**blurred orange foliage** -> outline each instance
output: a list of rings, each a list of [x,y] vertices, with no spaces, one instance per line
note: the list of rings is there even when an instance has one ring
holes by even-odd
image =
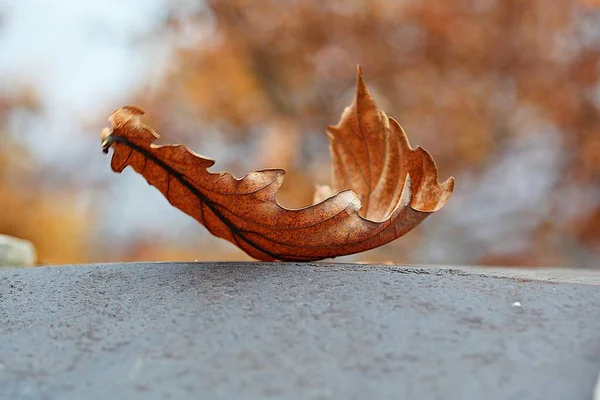
[[[47,192],[39,189],[39,172],[35,168],[35,161],[28,157],[25,147],[12,141],[5,131],[9,125],[6,119],[9,111],[16,108],[34,111],[38,108],[35,98],[29,91],[19,97],[10,99],[0,99],[0,232],[10,235],[31,240],[36,246],[40,263],[73,263],[88,259],[88,241],[93,222],[92,216],[72,205],[73,192],[59,190]]]
[[[598,0],[465,0],[345,1],[213,0],[189,18],[199,29],[198,44],[181,50],[159,93],[134,100],[147,110],[149,124],[175,142],[195,143],[192,147],[201,151],[211,132],[217,131],[233,155],[226,167],[239,174],[255,168],[280,167],[289,171],[279,201],[290,207],[310,204],[315,183],[328,183],[330,176],[325,127],[334,123],[352,95],[355,66],[361,64],[380,107],[399,121],[414,142],[428,149],[439,164],[441,177],[456,175],[459,182],[484,176],[534,132],[554,131],[559,137],[548,141],[549,151],[557,157],[547,193],[530,210],[548,210],[528,228],[517,250],[485,249],[478,234],[454,223],[444,230],[448,243],[467,232],[472,238],[452,246],[462,248],[446,262],[523,265],[585,264],[600,259],[600,201],[594,197],[600,187],[600,37]],[[79,241],[91,240],[86,234],[93,220],[84,215],[66,217],[59,212],[63,197],[45,197],[26,202],[10,190],[10,182],[0,181],[0,206],[12,212],[0,214],[0,231],[33,238],[45,259],[59,262],[88,259]],[[429,261],[427,254],[415,255],[413,250],[431,239],[426,229],[419,229],[378,251],[363,254],[362,259],[404,262]],[[158,247],[136,237],[138,251],[122,256],[127,259],[160,259],[159,252],[175,259],[192,257],[193,249],[173,250],[173,243]],[[72,230],[75,243],[65,248],[49,239],[52,235],[37,232],[40,228],[52,231],[55,218],[61,219],[62,229]],[[49,214],[43,228],[29,227],[18,221],[37,215]],[[19,164],[0,148],[0,171]],[[521,230],[512,219],[500,217],[489,224],[506,223],[508,235]],[[213,259],[241,257],[233,249],[231,253],[217,253]],[[466,196],[460,207],[474,209],[486,204],[471,203]],[[524,197],[535,182],[536,178],[523,188]],[[477,189],[457,186],[457,193]],[[583,202],[584,193],[591,193],[592,201]],[[243,154],[233,153],[242,144]]]

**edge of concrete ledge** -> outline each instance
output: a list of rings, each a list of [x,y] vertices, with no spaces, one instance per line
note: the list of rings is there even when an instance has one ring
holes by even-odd
[[[392,270],[405,273],[440,274],[457,274],[486,276],[492,278],[537,281],[551,283],[570,283],[600,286],[600,269],[591,269],[564,267],[498,267],[476,266],[446,265],[383,264],[377,263],[339,263],[327,261],[323,262],[297,263],[271,263],[255,261],[194,261],[156,262],[151,261],[147,262],[124,262],[54,265],[46,265],[35,267],[2,267],[0,271],[50,267],[57,268],[83,266],[92,266],[96,267],[122,265],[126,267],[149,265],[186,265],[195,264],[199,266],[205,266],[211,264],[215,264],[245,267],[251,266],[268,268],[287,264],[299,267],[304,266],[309,267],[347,269],[365,271],[374,269],[381,270]]]
[[[436,268],[446,270],[455,270],[464,272],[470,274],[486,275],[492,277],[522,280],[529,280],[546,282],[551,283],[573,283],[589,285],[600,285],[600,270],[579,268],[559,267],[538,267],[534,268],[526,267],[495,267],[473,266],[431,266],[430,268]],[[423,266],[418,266],[415,268],[429,268]]]

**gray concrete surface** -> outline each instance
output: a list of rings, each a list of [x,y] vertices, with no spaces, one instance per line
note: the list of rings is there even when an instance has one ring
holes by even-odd
[[[520,276],[509,278],[487,274],[477,269],[423,268],[359,265],[237,263],[187,263],[115,264],[0,270],[0,399],[390,399],[498,399],[591,400],[600,369],[600,288],[593,284],[550,282]]]

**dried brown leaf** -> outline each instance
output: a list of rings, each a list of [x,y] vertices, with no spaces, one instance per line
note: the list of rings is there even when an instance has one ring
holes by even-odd
[[[137,107],[127,106],[116,110],[109,118],[113,126],[102,131],[102,148],[106,152],[113,147],[112,170],[120,172],[129,165],[162,193],[171,204],[199,221],[214,235],[229,240],[254,258],[262,260],[309,261],[356,253],[383,245],[407,233],[432,213],[444,207],[453,190],[455,181],[452,177],[442,184],[438,184],[436,164],[430,154],[420,147],[412,149],[400,125],[378,108],[367,90],[359,67],[356,97],[352,105],[346,108],[338,125],[329,127],[330,149],[333,161],[333,183],[331,187],[321,186],[315,194],[317,204],[299,209],[287,209],[277,203],[276,194],[283,181],[284,170],[269,169],[252,172],[239,179],[228,173],[208,173],[214,161],[193,152],[184,145],[154,145],[158,135],[140,121],[144,111]]]

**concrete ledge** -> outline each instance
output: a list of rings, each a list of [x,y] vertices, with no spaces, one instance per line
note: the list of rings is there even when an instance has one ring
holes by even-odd
[[[543,281],[553,283],[577,283],[591,285],[600,285],[600,269],[565,268],[567,267],[555,268],[544,267],[534,268],[512,267],[492,267],[470,266],[450,266],[420,267],[415,268],[426,269],[430,271],[437,269],[461,271],[466,273],[492,277],[522,280],[530,280]]]
[[[159,399],[166,398],[189,399],[437,399],[592,399],[600,365],[600,293],[598,275],[568,270],[543,276],[540,270],[484,270],[469,268],[426,268],[372,265],[259,263],[144,263],[53,267],[0,270],[0,399],[58,398],[63,399]]]

